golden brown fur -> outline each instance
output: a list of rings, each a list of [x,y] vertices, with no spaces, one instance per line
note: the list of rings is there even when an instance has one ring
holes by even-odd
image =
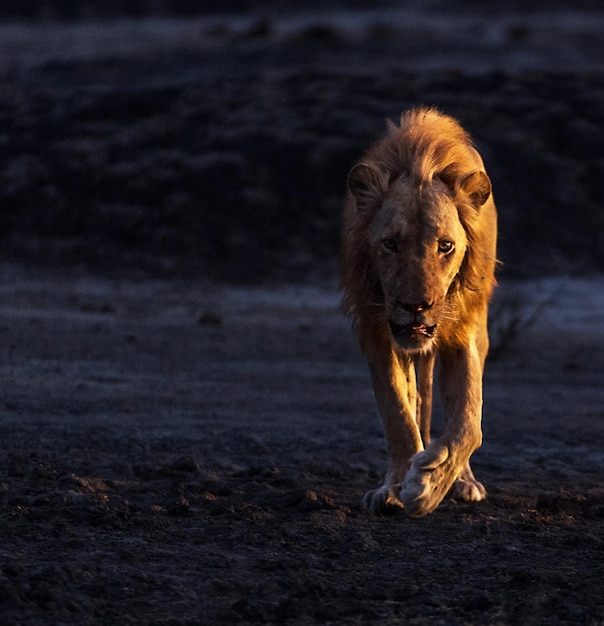
[[[468,459],[481,442],[482,373],[488,348],[487,308],[495,282],[496,212],[489,181],[481,158],[467,134],[456,121],[432,109],[415,109],[402,115],[399,127],[391,125],[386,137],[373,146],[349,175],[342,244],[342,278],[345,308],[351,317],[368,361],[377,403],[385,428],[390,464],[384,486],[365,495],[366,506],[375,511],[404,506],[410,514],[418,516],[431,512],[453,486],[453,495],[466,500],[481,500],[487,493],[471,472]],[[443,435],[430,443],[430,422],[434,361],[439,358],[440,385],[446,414]]]

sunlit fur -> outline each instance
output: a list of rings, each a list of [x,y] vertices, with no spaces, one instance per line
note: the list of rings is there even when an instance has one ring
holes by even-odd
[[[365,495],[365,505],[375,511],[404,506],[411,515],[419,516],[431,512],[449,491],[465,501],[484,499],[486,491],[475,479],[469,465],[470,454],[481,444],[482,372],[488,348],[487,309],[495,283],[497,217],[489,180],[481,158],[468,135],[455,120],[432,109],[420,108],[402,114],[399,127],[390,123],[387,135],[370,149],[350,173],[344,209],[341,266],[344,308],[351,318],[368,361],[376,398],[385,428],[390,464],[384,486]],[[388,245],[378,249],[375,241],[388,242],[389,232],[404,233],[408,219],[440,225],[444,218],[464,239],[452,267],[433,251],[434,237],[422,234],[421,228],[409,229],[419,237],[400,235],[407,242],[390,255]],[[437,302],[429,311],[418,313],[424,328],[430,326],[430,333],[412,331],[409,342],[392,328],[400,329],[401,301],[402,295],[420,294]],[[440,357],[440,385],[445,406],[445,431],[436,441],[430,442],[430,417],[432,401],[432,381],[435,357]]]

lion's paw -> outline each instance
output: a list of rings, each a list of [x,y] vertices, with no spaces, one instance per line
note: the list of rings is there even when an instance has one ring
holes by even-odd
[[[392,486],[384,485],[377,489],[368,491],[363,498],[363,503],[364,507],[373,512],[379,514],[392,514],[403,508],[403,504],[399,498],[398,493],[400,486]]]
[[[408,514],[414,517],[420,517],[433,511],[440,503],[449,491],[459,472],[459,468],[451,458],[447,447],[435,442],[413,457],[411,467],[406,475],[400,497]]]
[[[487,492],[484,486],[474,476],[468,464],[452,486],[450,494],[451,498],[465,502],[475,502],[480,501],[486,498]]]

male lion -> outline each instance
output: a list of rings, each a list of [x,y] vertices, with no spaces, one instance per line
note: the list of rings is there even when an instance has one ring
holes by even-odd
[[[469,464],[470,455],[481,445],[482,375],[488,347],[487,308],[495,284],[496,246],[496,209],[482,159],[472,145],[470,137],[455,120],[432,109],[422,108],[403,113],[399,128],[391,123],[388,135],[372,147],[349,174],[345,206],[342,251],[342,277],[345,310],[351,315],[369,366],[376,400],[384,425],[390,465],[383,486],[366,494],[363,501],[371,511],[382,512],[403,507],[410,515],[419,517],[433,511],[448,493],[464,501],[479,501],[487,496],[483,485],[475,479]],[[445,415],[443,434],[430,442],[433,374],[436,357]]]

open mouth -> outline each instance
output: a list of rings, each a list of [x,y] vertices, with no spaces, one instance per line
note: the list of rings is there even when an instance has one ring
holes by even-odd
[[[429,338],[433,337],[436,329],[436,324],[429,326],[423,323],[416,322],[412,322],[408,324],[402,325],[390,322],[390,327],[393,337],[398,340],[401,339],[408,339],[419,336],[423,336]]]

